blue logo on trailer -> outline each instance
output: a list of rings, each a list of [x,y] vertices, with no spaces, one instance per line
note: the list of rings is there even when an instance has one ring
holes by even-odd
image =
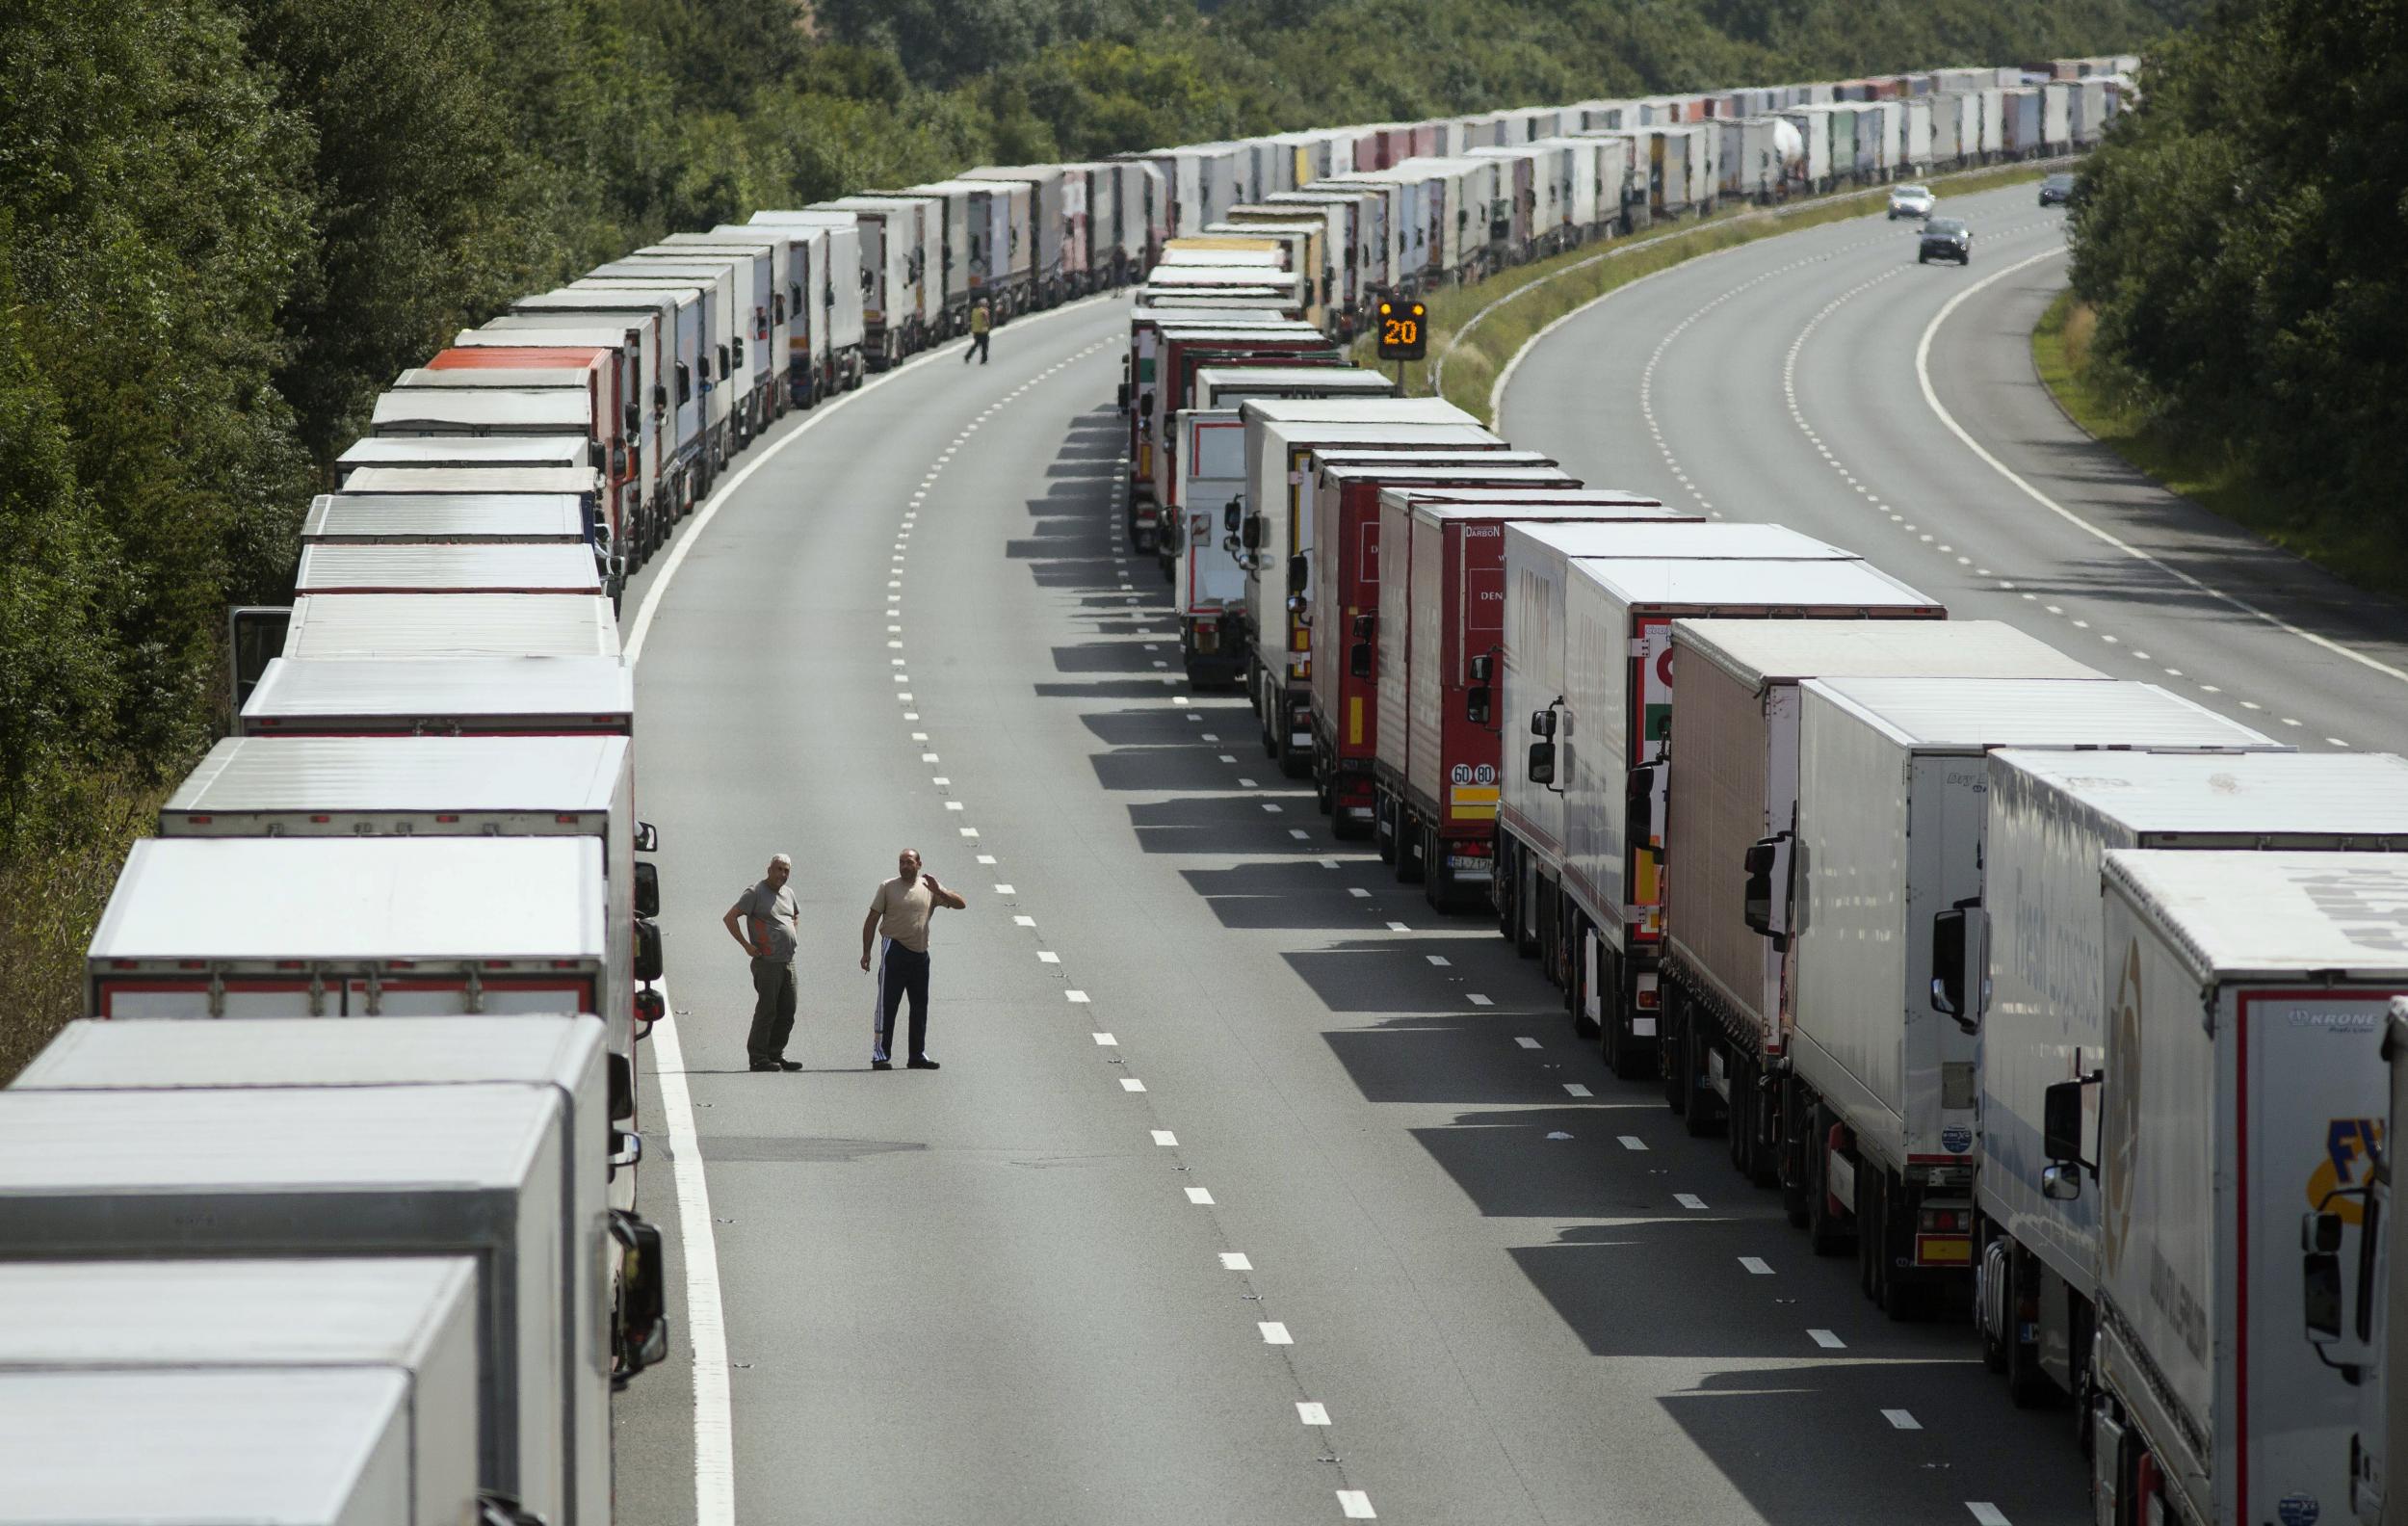
[[[1969,1126],[1955,1125],[1943,1129],[1943,1146],[1951,1154],[1963,1154],[1969,1152],[1973,1142],[1973,1133]]]
[[[2284,1526],[2315,1526],[2321,1513],[2320,1502],[2313,1496],[2294,1494],[2282,1499],[2277,1506],[2278,1517]]]

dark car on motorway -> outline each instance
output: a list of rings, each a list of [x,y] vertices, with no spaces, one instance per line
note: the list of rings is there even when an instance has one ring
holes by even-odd
[[[2039,184],[2038,205],[2042,207],[2068,204],[2077,179],[2070,171],[2048,174]]]
[[[1963,221],[1951,219],[1935,219],[1924,225],[1919,247],[1919,263],[1926,263],[1933,259],[1954,260],[1962,265],[1969,265],[1973,242],[1971,230]]]

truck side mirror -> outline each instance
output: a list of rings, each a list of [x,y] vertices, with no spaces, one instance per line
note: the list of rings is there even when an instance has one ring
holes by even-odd
[[[652,396],[653,407],[657,409],[665,409],[668,403],[668,394],[667,384],[655,384]]]
[[[1743,920],[1750,930],[1772,940],[1777,949],[1786,950],[1793,929],[1791,908],[1794,838],[1785,831],[1751,845],[1744,854]]]
[[[625,477],[629,473],[630,465],[627,448],[623,441],[615,441],[611,445],[609,473],[615,478]]]
[[[1631,768],[1626,779],[1626,829],[1633,855],[1646,855],[1661,861],[1662,849],[1652,840],[1656,834],[1656,825],[1653,819],[1656,773],[1659,765],[1649,764]]]
[[[642,1136],[636,1131],[613,1128],[611,1132],[611,1147],[607,1163],[614,1176],[620,1169],[633,1169],[641,1161],[643,1146]]]
[[[2302,1256],[2304,1320],[2306,1336],[2311,1344],[2321,1347],[2340,1343],[2343,1331],[2344,1298],[2340,1257],[2336,1251],[2310,1250]],[[2334,1243],[2338,1246],[2340,1224],[2337,1215],[2311,1212],[2305,1216],[2313,1226],[2317,1221],[2331,1220]]]
[[[1533,712],[1531,719],[1531,732],[1535,737],[1551,739],[1557,734],[1557,719],[1553,706],[1545,710]]]
[[[659,981],[664,973],[663,944],[659,926],[649,919],[639,917],[634,922],[633,978],[641,983],[647,984]]]
[[[641,853],[658,852],[659,840],[655,825],[639,820],[635,825],[633,834],[633,850]]]
[[[1250,513],[1245,516],[1241,525],[1240,538],[1243,548],[1249,552],[1261,551],[1264,538],[1264,528],[1263,516],[1258,513]]]
[[[2055,1167],[2089,1167],[2081,1154],[2082,1114],[2082,1092],[2087,1082],[2079,1079],[2054,1083],[2045,1090],[2043,1101],[2043,1154]],[[2069,1198],[2079,1194],[2079,1180],[2074,1181],[2075,1191],[2064,1195]]]
[[[648,861],[638,861],[633,866],[633,899],[635,914],[641,917],[657,917],[660,913],[660,889],[658,864]]]
[[[641,427],[641,409],[639,405],[630,403],[623,408],[623,433],[631,434],[640,434]]]
[[[1974,1031],[1987,1001],[1986,953],[1987,916],[1978,906],[1969,903],[1933,914],[1929,986],[1931,1005],[1940,1013],[1953,1017],[1968,1034]]]
[[[667,1016],[666,996],[657,989],[645,988],[635,993],[632,1001],[633,1014],[636,1025],[635,1038],[640,1040],[647,1037],[652,1025]]]
[[[1468,668],[1470,680],[1475,684],[1485,685],[1491,682],[1493,671],[1493,657],[1486,654],[1473,656],[1469,661]]]
[[[1309,578],[1309,566],[1307,558],[1300,553],[1290,558],[1287,576],[1289,593],[1296,595],[1302,595]]]
[[[1368,681],[1373,675],[1373,645],[1367,641],[1357,641],[1349,646],[1348,669],[1350,676]]]
[[[613,1053],[606,1058],[606,1076],[610,1118],[614,1122],[634,1117],[636,1092],[633,1063],[629,1056]]]
[[[1375,634],[1377,616],[1364,613],[1353,618],[1352,628],[1353,635],[1360,641],[1370,642]]]
[[[656,1225],[631,1212],[614,1209],[610,1217],[610,1232],[618,1249],[621,1274],[617,1327],[614,1340],[613,1383],[622,1388],[631,1378],[667,1355],[668,1329],[667,1302],[662,1236]]]
[[[1527,757],[1526,776],[1530,783],[1551,787],[1556,783],[1557,749],[1554,741],[1538,741],[1530,745]]]

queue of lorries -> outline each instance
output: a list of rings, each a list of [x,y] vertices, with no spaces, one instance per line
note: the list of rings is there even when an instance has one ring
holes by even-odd
[[[126,862],[88,953],[85,1011],[0,1097],[0,1523],[608,1524],[615,1515],[610,1393],[663,1356],[669,1333],[660,1232],[635,1211],[641,1044],[667,1011],[654,830],[638,818],[634,685],[615,623],[619,594],[731,461],[777,421],[963,328],[974,301],[1004,318],[1141,278],[1129,399],[1143,484],[1184,483],[1196,518],[1163,539],[1192,588],[1186,643],[1195,675],[1244,681],[1282,759],[1317,774],[1341,829],[1369,832],[1438,900],[1470,904],[1525,875],[1533,890],[1505,896],[1636,1066],[1657,1049],[1662,940],[1602,934],[1630,833],[1683,817],[1621,790],[1623,764],[1654,760],[1659,693],[1592,660],[1688,613],[1940,616],[1940,609],[1837,550],[1762,527],[1704,526],[1636,495],[1586,489],[1453,409],[1342,365],[1337,345],[1379,301],[1734,195],[1766,195],[2085,142],[2127,90],[2133,60],[2093,60],[1516,112],[1168,149],[1083,165],[999,167],[669,237],[490,317],[399,376],[306,515],[293,605],[235,613],[235,728],[170,798]],[[1522,794],[1539,765],[1502,750],[1502,717],[1544,715],[1572,799]],[[1505,635],[1528,606],[1505,583],[1543,564],[1562,589],[1545,636]],[[1570,848],[1550,858],[1495,827],[1549,807]],[[1714,171],[1762,138],[1779,164],[1764,177]],[[2168,736],[2245,745],[2177,705]],[[1742,568],[1748,589],[1692,590],[1695,566]],[[1558,701],[1505,653],[1565,673]],[[1635,904],[1663,872],[1643,855]]]
[[[1190,680],[1245,694],[1267,755],[1313,784],[1333,835],[1370,842],[1434,907],[1481,911],[1564,991],[1569,1017],[1619,1075],[1656,1086],[1693,1134],[1725,1136],[1734,1169],[1781,1198],[1816,1254],[1855,1256],[1863,1292],[1898,1318],[1961,1317],[2018,1404],[2065,1403],[2090,1459],[2101,1523],[2399,1520],[2408,1497],[2384,1504],[2389,1346],[2408,1328],[2387,1250],[2393,1071],[2408,1075],[2408,760],[2387,754],[2303,751],[2154,684],[2118,680],[2008,624],[1965,619],[1853,553],[1778,525],[1719,520],[1575,477],[1461,411],[1349,363],[1298,293],[1262,280],[1264,233],[1229,224],[1170,242],[1132,315],[1124,394],[1132,447],[1130,539],[1159,549],[1174,584]]]

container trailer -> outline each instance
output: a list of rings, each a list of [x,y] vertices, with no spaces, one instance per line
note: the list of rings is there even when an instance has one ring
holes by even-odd
[[[1662,1039],[1668,1102],[1696,1134],[1727,1121],[1733,1164],[1761,1186],[1782,1182],[1780,1164],[1798,1144],[1784,1134],[1781,1110],[1767,1105],[1789,1060],[1793,971],[1786,939],[1763,935],[1748,920],[1748,860],[1759,844],[1798,828],[1799,685],[1808,677],[1911,676],[1954,678],[2100,679],[2107,677],[2031,635],[1996,621],[1683,619],[1670,631],[1681,766],[1670,774],[1665,802]],[[1806,1201],[1793,1169],[1787,1207],[1802,1223]]]
[[[666,259],[697,255],[739,259],[735,326],[740,346],[731,379],[745,396],[750,434],[757,436],[789,408],[784,371],[794,335],[790,293],[799,289],[799,279],[794,268],[795,247],[791,238],[761,228],[724,224],[707,233],[676,233],[638,253]]]
[[[498,543],[387,543],[303,544],[296,575],[295,592],[301,595],[374,593],[547,593],[601,596],[607,590],[590,552],[579,545]]]
[[[884,371],[924,346],[930,314],[926,302],[927,264],[935,220],[929,202],[908,198],[850,197],[813,204],[807,211],[850,215],[855,220],[859,241],[865,364],[870,371]]]
[[[301,545],[364,545],[419,542],[589,546],[594,530],[588,506],[574,494],[370,495],[320,494],[313,497],[301,531]]]
[[[1973,1014],[1982,1031],[1980,1158],[1976,1180],[1978,1289],[1975,1314],[1986,1353],[2005,1373],[2018,1403],[2030,1404],[2055,1391],[2080,1399],[2091,1387],[2099,1227],[2095,1196],[2056,1201],[2044,1193],[2043,1109],[2049,1087],[2082,1074],[2109,1040],[2102,987],[2100,879],[2106,854],[2122,849],[2183,851],[2260,849],[2382,852],[2408,851],[2408,761],[2387,754],[2265,753],[2213,756],[2131,752],[2108,756],[2008,750],[1988,758],[1986,869],[1981,906],[1968,916],[1968,943],[1988,949],[1988,982]]]
[[[633,671],[618,657],[488,656],[382,660],[271,660],[237,719],[236,735],[354,735],[407,736],[633,734]]]
[[[644,409],[640,345],[629,344],[579,346],[555,344],[521,348],[451,346],[432,356],[427,366],[404,371],[396,381],[395,390],[577,387],[587,392],[591,415],[586,432],[604,446],[608,472],[605,523],[612,551],[625,562],[620,575],[641,566],[651,548],[646,539],[650,504],[659,491],[653,474],[656,440]]]
[[[1065,205],[1065,170],[1058,165],[996,166],[972,169],[958,178],[1000,183],[1025,188],[1030,209],[1030,300],[1036,308],[1051,308],[1069,296],[1067,264],[1067,209]]]
[[[2281,750],[2272,740],[2155,686],[2122,681],[1863,677],[1808,680],[1800,686],[1798,825],[1785,842],[1777,833],[1751,861],[1750,900],[1762,902],[1764,931],[1791,937],[1794,987],[1789,1069],[1782,1079],[1783,1136],[1800,1144],[1785,1173],[1803,1193],[1815,1251],[1834,1254],[1854,1241],[1863,1291],[1900,1318],[1971,1288],[1973,1177],[1977,1149],[1980,1032],[1968,1002],[1980,978],[1965,913],[1982,904],[1988,751],[2003,747],[2121,750],[2147,749],[2220,753]]]
[[[811,314],[808,334],[789,350],[788,372],[790,385],[803,403],[857,386],[867,368],[864,273],[860,224],[851,214],[774,210],[754,213],[748,225],[772,227],[792,237],[798,248],[808,249],[808,278],[800,297]]]
[[[2089,1413],[2093,1482],[2102,1521],[2182,1519],[2211,1526],[2340,1519],[2353,1505],[2351,1437],[2359,1429],[2358,1342],[2343,1328],[2347,1267],[2362,1250],[2369,1171],[2392,1093],[2383,1049],[2390,1004],[2408,991],[2408,866],[2397,855],[2114,850],[2105,859],[2101,992],[2109,1015],[2104,1049],[2047,1096],[2045,1148],[2055,1200],[2098,1197],[2098,1386]]]
[[[722,469],[749,437],[736,382],[735,267],[725,262],[651,260],[633,256],[602,266],[571,285],[572,290],[667,291],[677,297],[682,312],[690,297],[698,310],[698,335],[693,383],[700,399],[706,442],[715,474]]]
[[[620,653],[615,614],[607,598],[554,594],[465,593],[432,596],[371,594],[310,594],[296,598],[281,655],[297,659],[466,657],[618,657]]]

